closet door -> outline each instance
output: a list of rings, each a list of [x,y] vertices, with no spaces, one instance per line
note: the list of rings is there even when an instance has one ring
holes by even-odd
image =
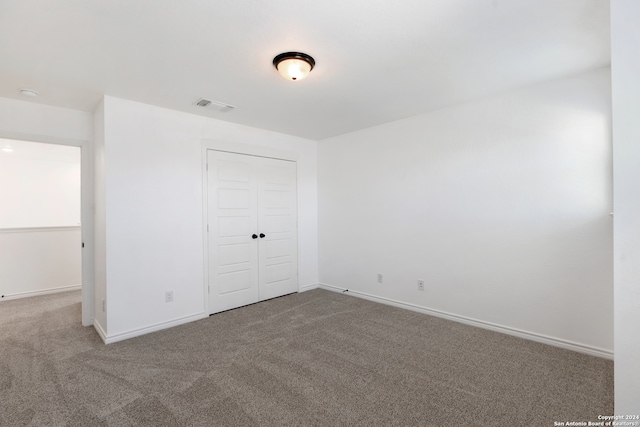
[[[207,209],[208,229],[207,236],[208,252],[209,304],[211,314],[298,291],[297,274],[297,214],[296,163],[289,161],[207,150]]]
[[[257,213],[258,185],[253,157],[230,153],[207,150],[208,210],[208,222],[209,306],[210,314],[257,302],[259,298],[258,276],[259,272],[258,257]]]
[[[260,162],[258,186],[258,227],[260,239],[259,250],[259,287],[260,301],[298,291],[297,272],[297,202],[296,163],[287,161],[264,158],[259,158]]]

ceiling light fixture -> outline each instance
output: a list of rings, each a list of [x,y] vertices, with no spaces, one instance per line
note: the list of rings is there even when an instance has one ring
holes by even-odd
[[[31,89],[21,89],[20,92],[23,96],[34,97],[36,97],[40,94],[36,91]]]
[[[315,60],[310,56],[304,53],[296,52],[288,52],[277,55],[273,60],[273,64],[283,78],[294,81],[300,80],[304,79],[315,66]]]

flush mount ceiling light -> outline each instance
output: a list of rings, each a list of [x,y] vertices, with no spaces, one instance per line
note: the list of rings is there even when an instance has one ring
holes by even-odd
[[[304,53],[296,52],[288,52],[277,55],[273,60],[273,64],[283,78],[294,81],[300,80],[304,79],[315,66],[315,60],[310,56]]]
[[[36,97],[40,94],[36,91],[31,89],[21,89],[20,92],[23,96],[34,97]]]

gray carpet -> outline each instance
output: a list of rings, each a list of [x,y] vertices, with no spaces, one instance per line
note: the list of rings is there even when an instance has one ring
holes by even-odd
[[[80,293],[74,292],[10,301],[0,303],[0,425],[5,426],[285,426],[289,425],[514,426],[552,426],[555,421],[597,420],[597,414],[613,414],[613,362],[327,291],[318,290],[295,294],[219,314],[203,320],[107,346],[103,345],[93,329],[80,326]]]

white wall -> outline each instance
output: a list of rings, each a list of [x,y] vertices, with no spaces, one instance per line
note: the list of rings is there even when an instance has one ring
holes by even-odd
[[[321,141],[318,146],[319,182],[319,251],[320,281],[325,284],[517,330],[560,344],[611,357],[613,348],[611,187],[610,72],[607,68],[570,78],[537,85],[464,105],[457,106]],[[416,280],[424,279],[427,290],[418,292]],[[376,283],[376,273],[383,274],[383,284]]]
[[[640,414],[640,334],[637,329],[640,324],[640,129],[640,58],[637,53],[640,42],[640,33],[638,25],[640,21],[640,3],[635,0],[612,0],[611,5],[612,77],[613,107],[614,198],[614,272],[615,294],[615,414]]]
[[[204,293],[203,172],[203,140],[218,140],[236,144],[240,148],[247,144],[298,153],[300,207],[299,218],[300,258],[299,280],[301,286],[317,284],[316,177],[315,142],[106,96],[104,100],[104,149],[96,149],[104,155],[104,192],[103,201],[97,200],[95,205],[104,211],[103,224],[97,224],[96,230],[105,227],[107,322],[104,339],[109,342],[206,316]],[[170,290],[174,292],[174,302],[165,303],[165,292]]]
[[[85,112],[5,98],[0,98],[0,137],[23,139],[42,142],[69,140],[76,141],[90,141],[92,137],[92,114]]]
[[[0,300],[6,300],[19,297],[39,295],[57,291],[78,289],[81,284],[81,232],[80,227],[50,227],[48,228],[13,229],[0,229],[0,287]]]
[[[0,146],[8,146],[14,151],[10,152],[0,151],[0,202],[3,207],[0,211],[0,228],[59,227],[81,226],[80,192],[81,188],[80,171],[81,173],[80,149],[76,147],[5,139],[0,138]]]

